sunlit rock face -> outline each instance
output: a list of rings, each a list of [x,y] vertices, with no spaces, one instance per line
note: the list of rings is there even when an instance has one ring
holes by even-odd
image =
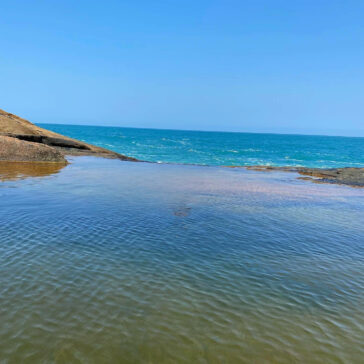
[[[26,162],[54,162],[66,164],[66,161],[62,153],[56,149],[49,146],[38,143],[29,142],[17,139],[12,137],[0,136],[0,160],[3,161]]]
[[[24,119],[0,109],[0,134],[2,141],[2,147],[0,146],[3,150],[0,155],[0,160],[15,161],[64,161],[64,156],[71,155],[89,155],[114,159],[136,161],[136,159],[128,157],[118,153],[73,139],[39,127]],[[36,143],[37,148],[33,145],[28,143]],[[13,139],[2,139],[5,137],[10,137]],[[17,144],[16,140],[23,142]],[[26,155],[29,151],[30,156]]]

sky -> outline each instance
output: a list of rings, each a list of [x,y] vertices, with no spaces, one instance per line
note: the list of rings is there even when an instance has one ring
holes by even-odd
[[[0,0],[0,47],[0,108],[39,123],[51,123],[182,129],[364,136],[364,1],[336,0],[170,0],[38,1]]]

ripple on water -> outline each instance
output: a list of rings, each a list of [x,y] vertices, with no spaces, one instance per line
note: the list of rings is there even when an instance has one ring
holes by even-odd
[[[0,354],[4,362],[51,362],[68,363],[151,362],[155,363],[184,362],[255,362],[360,363],[364,354],[362,340],[364,329],[362,310],[364,306],[363,229],[363,191],[345,187],[310,184],[280,173],[270,175],[226,169],[122,163],[115,161],[100,161],[86,158],[75,160],[73,164],[52,178],[4,182],[17,188],[2,189],[0,216]]]

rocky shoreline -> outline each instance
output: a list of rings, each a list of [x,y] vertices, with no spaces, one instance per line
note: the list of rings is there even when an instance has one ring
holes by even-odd
[[[39,127],[24,119],[0,109],[0,162],[30,162],[55,163],[59,165],[67,165],[67,156],[92,156],[138,162],[138,160],[112,151],[64,136]],[[327,183],[340,184],[355,187],[364,187],[364,168],[340,168],[328,169],[297,167],[248,166],[243,168],[250,170],[270,172],[274,171],[295,172],[301,175],[301,179],[309,180],[318,183]]]
[[[39,127],[24,119],[0,109],[0,161],[15,162],[50,162],[67,164],[66,156],[91,156],[118,159],[126,161],[137,161],[136,159],[99,147],[61,135]]]
[[[267,172],[280,171],[289,172],[293,172],[297,173],[301,175],[300,179],[308,180],[317,183],[325,183],[338,184],[345,185],[353,187],[364,187],[364,168],[353,168],[349,167],[345,168],[335,168],[325,169],[319,168],[297,167],[283,167],[261,166],[249,166],[245,169],[251,170]]]

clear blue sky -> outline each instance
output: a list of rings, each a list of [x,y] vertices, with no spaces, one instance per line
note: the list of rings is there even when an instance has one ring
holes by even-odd
[[[364,1],[310,0],[220,0],[160,0],[96,1],[89,0],[35,1],[1,0],[0,5],[1,20],[0,89],[0,107],[36,122],[184,129],[311,133],[353,135],[364,135]]]

